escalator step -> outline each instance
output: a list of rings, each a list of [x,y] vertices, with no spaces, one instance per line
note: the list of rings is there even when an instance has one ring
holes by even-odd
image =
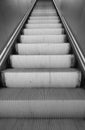
[[[19,117],[24,118],[29,117],[27,118],[33,117],[38,118],[36,117],[47,118],[84,118],[85,116],[85,90],[80,89],[74,90],[76,89],[50,89],[52,90],[46,89],[29,89],[27,88],[23,89],[9,88],[7,89],[2,89],[0,92],[0,117]],[[7,94],[8,92],[8,96]]]
[[[24,29],[23,32],[24,35],[41,35],[39,34],[44,35],[56,35],[63,34],[64,33],[64,29],[60,28],[56,29],[41,29],[43,30],[39,29]]]
[[[56,12],[32,12],[31,16],[58,16]]]
[[[84,118],[85,116],[85,100],[64,100],[63,102],[63,98],[62,100],[56,100],[58,101],[54,100],[3,100],[5,101],[1,100],[0,103],[0,117],[6,117],[4,118],[8,117],[29,118],[59,118],[57,119],[62,118]]]
[[[70,44],[68,43],[63,43],[59,44],[16,44],[16,50],[18,54],[23,55],[60,55],[58,54],[63,55],[68,54],[70,51]]]
[[[35,35],[37,36],[32,35],[28,36],[24,35],[21,35],[20,38],[20,42],[23,43],[59,43],[66,42],[67,39],[65,38],[67,38],[66,35],[41,35],[43,36],[39,35]]]
[[[59,24],[32,24],[28,23],[30,24],[26,24],[26,28],[62,28],[62,24],[58,23]]]
[[[82,88],[54,88],[50,87],[52,88],[4,88],[0,90],[0,100],[14,100],[12,99],[17,100],[85,100],[85,90]]]
[[[57,14],[56,10],[51,10],[47,9],[43,10],[40,10],[36,9],[38,10],[34,9],[31,14],[37,14],[35,15],[39,14],[43,14],[41,13],[48,14],[56,14],[57,16]]]
[[[54,55],[42,55],[44,56],[39,55],[35,55],[31,56],[32,55],[28,56],[30,55],[11,55],[10,58],[11,66],[14,68],[69,68],[74,66],[75,60],[74,55],[56,55],[58,56]]]
[[[52,13],[56,13],[57,15],[57,12],[56,11],[51,9],[52,10],[46,9],[43,10],[43,9],[38,10],[40,9],[34,9],[32,13],[32,14],[35,13],[33,14],[42,13],[49,13],[47,14]]]
[[[51,8],[43,8],[45,9],[41,8],[36,8],[32,11],[34,12],[38,12],[36,11],[41,12],[55,12],[55,9],[50,7]]]
[[[58,89],[56,90],[55,88],[49,89],[42,88],[40,89],[36,88],[32,89],[26,88],[23,89],[19,88],[4,88],[6,89],[1,89],[0,94],[0,117],[15,117],[28,118],[33,117],[50,118],[84,118],[85,116],[85,111],[84,113],[85,107],[85,90],[77,88],[78,89]]]
[[[47,17],[48,16],[44,17],[39,17],[41,16],[37,17],[31,17],[28,19],[33,20],[49,20],[47,19],[52,20],[58,20],[60,18],[56,17],[52,16],[54,17],[51,16]]]
[[[73,69],[8,69],[2,72],[2,78],[4,83],[5,83],[7,87],[24,87],[22,88],[27,87],[52,87],[61,88],[59,87],[66,88],[74,88],[80,86],[81,78],[81,72],[79,70]]]
[[[46,13],[41,12],[40,14],[40,12],[36,12],[35,14],[35,12],[30,15],[32,16],[59,16],[55,13],[57,12],[52,13],[50,12],[51,13],[46,12],[48,13],[44,12]]]
[[[65,130],[69,130],[69,128],[71,128],[70,130],[84,130],[85,128],[85,123],[84,119],[68,119],[70,120],[66,119],[35,119],[37,118],[33,119],[27,119],[29,118],[22,119],[18,118],[12,119],[8,118],[10,119],[5,118],[7,119],[1,119],[0,122],[0,129],[3,130],[10,130],[12,128],[14,130],[30,130],[28,129],[33,130],[63,130],[61,129]]]
[[[41,23],[44,24],[44,23],[47,24],[47,23],[52,24],[59,23],[61,21],[59,20],[28,20],[28,23],[35,24]]]

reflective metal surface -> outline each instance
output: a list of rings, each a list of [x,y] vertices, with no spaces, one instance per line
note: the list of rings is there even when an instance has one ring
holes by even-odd
[[[56,0],[56,2],[58,6],[59,7],[62,14],[66,20],[70,27],[73,33],[74,34],[76,39],[77,39],[79,46],[85,57],[85,0]]]

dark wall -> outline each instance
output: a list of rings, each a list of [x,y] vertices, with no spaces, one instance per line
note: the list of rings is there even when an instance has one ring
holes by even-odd
[[[82,51],[85,57],[85,0],[56,0],[56,2],[60,8],[62,14],[65,18],[69,25],[77,40]]]
[[[31,0],[1,0],[0,3],[0,54],[9,39],[14,30],[22,19],[27,10],[30,6],[31,2]]]

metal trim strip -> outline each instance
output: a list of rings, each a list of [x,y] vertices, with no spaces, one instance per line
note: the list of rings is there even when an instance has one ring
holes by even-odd
[[[62,14],[60,13],[59,9],[56,4],[55,0],[53,0],[54,5],[56,9],[63,24],[68,35],[71,42],[71,44],[73,47],[80,62],[82,66],[84,73],[85,75],[85,58],[76,40],[73,34],[72,33],[72,32],[70,28]]]
[[[28,18],[32,10],[36,3],[36,0],[34,0],[32,4],[28,10],[27,11],[23,18],[16,29],[11,37],[8,42],[6,46],[3,50],[0,56],[0,69],[8,53],[13,45],[15,40],[16,40],[17,37],[25,22],[27,18],[27,16]]]

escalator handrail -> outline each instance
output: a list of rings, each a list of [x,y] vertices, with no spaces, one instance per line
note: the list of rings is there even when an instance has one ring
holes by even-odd
[[[59,9],[56,4],[55,0],[53,0],[54,5],[56,9],[63,24],[67,33],[72,45],[74,49],[78,59],[82,67],[82,69],[85,76],[85,58],[78,44],[76,39],[75,38],[68,24],[62,14],[61,14]]]
[[[6,58],[8,54],[11,49],[11,47],[12,47],[20,32],[26,21],[29,16],[35,5],[37,0],[33,0],[33,2],[32,2],[30,7],[25,14],[23,18],[20,22],[15,30],[7,43],[5,47],[0,55],[0,70],[2,66],[4,61]]]

